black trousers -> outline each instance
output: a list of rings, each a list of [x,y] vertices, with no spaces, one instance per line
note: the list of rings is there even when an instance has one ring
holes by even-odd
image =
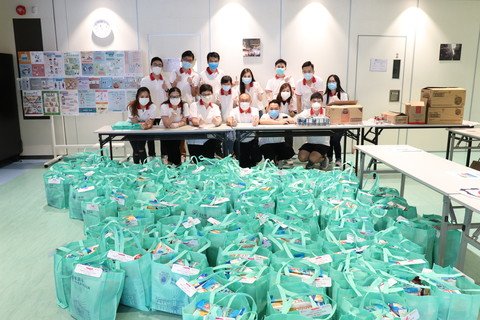
[[[285,142],[280,142],[282,143],[275,143],[265,144],[261,146],[260,145],[260,150],[266,160],[278,161],[279,160],[286,160],[292,158],[295,153],[292,147],[290,146]]]
[[[190,156],[194,156],[198,158],[200,156],[202,156],[206,158],[214,158],[218,143],[218,140],[214,139],[209,139],[202,145],[200,145],[188,144],[188,148]],[[194,162],[196,162],[195,159]]]
[[[157,156],[156,155],[155,146],[155,140],[149,140],[147,141],[148,151],[148,156],[153,157]],[[155,119],[154,121],[154,125],[159,125],[161,119]],[[164,155],[163,149],[161,152],[162,155]]]
[[[178,166],[179,165],[181,164],[181,158],[180,145],[182,141],[180,140],[162,140],[161,143],[161,149],[162,155],[166,155],[168,157],[168,161]]]
[[[252,141],[246,142],[241,142],[235,141],[235,150],[239,150],[240,154],[238,159],[239,161],[239,165],[243,168],[249,168],[254,166],[262,160],[262,155],[259,148],[258,143],[258,139],[253,139]]]
[[[130,143],[132,147],[133,151],[133,160],[135,164],[144,163],[145,163],[147,157],[146,150],[145,146],[146,142],[145,140],[139,141],[135,140],[131,140]]]
[[[342,151],[341,140],[344,134],[345,130],[335,130],[333,134],[330,137],[330,146],[327,153],[328,158],[333,159],[333,153],[335,153],[335,160],[341,160],[342,158]]]

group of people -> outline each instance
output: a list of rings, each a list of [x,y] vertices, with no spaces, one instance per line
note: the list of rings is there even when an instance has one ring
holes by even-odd
[[[223,123],[234,128],[240,123],[272,125],[295,123],[297,117],[320,117],[325,115],[324,106],[336,101],[348,100],[348,96],[341,86],[339,77],[334,74],[328,76],[326,86],[321,78],[315,75],[314,66],[309,60],[302,65],[303,78],[295,83],[292,77],[286,74],[287,62],[279,58],[275,63],[274,76],[268,80],[265,89],[257,82],[251,69],[245,67],[240,74],[240,81],[234,81],[219,68],[220,55],[214,51],[207,54],[208,67],[199,73],[192,69],[196,59],[192,51],[185,51],[181,56],[181,67],[171,75],[163,72],[163,62],[160,57],[151,58],[150,74],[142,79],[134,101],[128,104],[129,121],[142,124],[142,129],[149,129],[162,121],[165,128],[178,128],[188,124],[194,126],[212,125],[219,126]],[[219,141],[214,139],[195,139],[187,140],[189,156],[213,158],[239,150],[237,157],[241,167],[252,167],[262,160],[262,156],[281,166],[290,160],[295,154],[292,137],[262,137],[257,139],[252,136],[239,141],[229,141],[224,151]],[[341,139],[344,131],[339,131],[330,136],[312,136],[307,138],[307,142],[300,147],[298,154],[298,160],[306,163],[306,168],[312,168],[316,165],[325,170],[335,155],[335,166],[341,166]],[[161,153],[171,164],[180,165],[186,153],[185,141],[177,140],[161,140]],[[134,163],[144,163],[147,158],[146,143],[148,146],[148,156],[156,156],[154,141],[143,141],[131,140]]]

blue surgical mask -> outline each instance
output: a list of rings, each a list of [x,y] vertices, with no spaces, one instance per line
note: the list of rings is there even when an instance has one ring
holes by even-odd
[[[223,91],[228,92],[231,88],[231,86],[229,85],[222,85],[222,87]]]
[[[332,91],[337,89],[337,83],[335,82],[328,82],[327,85],[328,89]]]
[[[310,80],[313,78],[313,73],[304,73],[304,76],[305,80],[309,81]]]
[[[246,85],[250,84],[252,82],[252,78],[248,77],[242,77],[242,82]]]
[[[216,70],[218,67],[219,63],[217,62],[211,62],[209,63],[208,64],[208,65],[211,71],[212,70]]]
[[[182,61],[182,68],[186,70],[190,69],[192,67],[192,63],[191,63],[187,61]]]
[[[270,110],[269,112],[269,116],[273,119],[277,119],[279,116],[279,110]]]
[[[283,68],[276,68],[276,71],[275,71],[277,75],[284,75],[285,71],[285,69]]]

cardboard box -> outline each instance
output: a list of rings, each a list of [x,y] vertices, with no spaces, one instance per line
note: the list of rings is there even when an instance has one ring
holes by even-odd
[[[389,123],[394,124],[407,124],[407,120],[408,118],[406,114],[404,113],[389,111],[387,112],[383,112],[382,115],[385,120]]]
[[[427,113],[427,124],[462,124],[463,120],[464,108],[428,108]]]
[[[408,124],[425,124],[426,120],[427,108],[424,101],[413,101],[415,102],[411,102],[405,103],[405,113],[408,117]]]
[[[421,96],[421,100],[424,101],[429,108],[455,108],[464,107],[465,103],[466,95],[466,90],[462,88],[440,87],[428,87],[422,89]]]
[[[326,106],[326,114],[330,119],[330,124],[357,124],[362,123],[363,119],[363,107],[360,105],[345,105],[341,106]]]

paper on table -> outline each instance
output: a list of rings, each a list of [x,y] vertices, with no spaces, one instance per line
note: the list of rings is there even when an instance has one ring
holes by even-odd
[[[480,188],[462,188],[461,190],[460,188],[460,193],[468,196],[472,196],[478,198],[480,198]]]
[[[479,179],[480,177],[480,172],[474,172],[468,171],[470,172],[463,171],[465,172],[459,172],[453,171],[449,173],[456,177],[464,178],[469,179]]]

